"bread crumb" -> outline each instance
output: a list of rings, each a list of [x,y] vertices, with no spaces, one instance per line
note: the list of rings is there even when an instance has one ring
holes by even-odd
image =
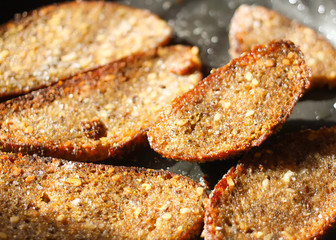
[[[295,54],[293,52],[289,52],[287,55],[288,58],[291,59],[293,58]]]
[[[13,176],[17,177],[22,173],[22,169],[17,167],[14,169]]]
[[[273,236],[273,234],[272,233],[265,235],[263,238],[263,240],[271,240]]]
[[[250,72],[246,72],[245,75],[245,79],[249,81],[253,80],[252,79],[252,73]]]
[[[254,114],[254,110],[248,110],[245,115],[245,117],[248,117],[253,115]]]
[[[76,187],[83,185],[82,184],[81,180],[77,178],[68,178],[64,181],[70,184],[72,184]]]
[[[294,240],[294,238],[290,233],[286,231],[282,231],[281,233],[285,236],[285,239],[292,240]]]
[[[263,188],[267,188],[269,184],[269,178],[268,180],[267,178],[262,181],[262,186]]]
[[[122,178],[120,174],[115,174],[117,175],[112,176],[112,180],[115,182],[119,182],[117,181],[121,180],[121,178]]]
[[[14,224],[20,221],[20,217],[18,216],[13,216],[10,218],[10,222]]]
[[[202,187],[198,187],[196,190],[196,191],[198,195],[202,195],[204,193],[204,189]]]
[[[220,113],[216,113],[214,117],[214,121],[219,121],[221,119],[222,115]]]
[[[29,183],[33,182],[36,178],[36,176],[35,175],[31,175],[26,178],[26,182]]]
[[[252,78],[252,85],[254,86],[258,86],[259,85],[259,81],[258,80],[254,78],[253,80]]]
[[[90,223],[85,223],[83,227],[87,229],[92,230],[96,229],[98,227],[94,224]]]
[[[177,126],[181,126],[185,125],[188,121],[187,119],[180,119],[182,120],[178,120],[176,123]]]
[[[222,104],[224,108],[225,109],[229,108],[231,105],[231,103],[229,102],[226,102],[222,103]]]
[[[267,59],[266,61],[266,65],[265,63],[266,67],[273,67],[275,65],[275,61],[271,59]]]
[[[126,187],[123,189],[125,193],[131,194],[133,191],[130,187]]]
[[[26,133],[31,134],[32,134],[34,130],[33,127],[29,126],[25,129],[25,131]]]
[[[226,179],[228,184],[230,187],[234,187],[235,185],[235,184],[231,177],[229,175]]]
[[[5,58],[9,55],[9,51],[5,49],[6,50],[1,51],[0,54],[0,63],[4,61]]]
[[[147,191],[151,189],[151,185],[146,183],[144,183],[141,185],[142,189],[145,189]]]
[[[166,220],[172,219],[170,218],[172,217],[171,213],[166,213],[161,217]]]
[[[141,208],[139,206],[137,209],[136,207],[134,214],[137,219],[139,218],[137,217],[139,217],[141,212]]]
[[[285,183],[289,183],[291,179],[294,174],[295,173],[290,170],[288,170],[284,175],[282,178],[282,179]]]
[[[282,61],[283,64],[286,65],[290,65],[291,63],[289,59],[284,58]]]
[[[189,208],[182,208],[181,210],[180,208],[180,213],[183,214],[185,214],[191,212],[191,209]]]
[[[264,236],[264,233],[260,231],[255,232],[253,233],[253,237],[258,238],[260,238]]]
[[[56,221],[62,222],[63,221],[66,219],[65,215],[62,214],[56,217]]]

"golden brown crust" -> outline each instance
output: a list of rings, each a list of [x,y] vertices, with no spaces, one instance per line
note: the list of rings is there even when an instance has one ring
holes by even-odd
[[[326,85],[332,87],[336,87],[336,51],[334,47],[319,34],[312,29],[302,25],[297,22],[282,15],[272,10],[259,6],[255,6],[241,5],[236,11],[231,21],[229,33],[230,49],[231,56],[236,57],[242,53],[251,49],[253,45],[261,44],[265,44],[272,40],[288,40],[292,41],[299,46],[305,57],[307,65],[312,68],[312,75],[310,79],[311,83],[311,87],[321,87]]]
[[[281,41],[272,42],[268,45],[254,47],[252,51],[248,52],[221,68],[213,70],[211,74],[190,91],[179,97],[167,108],[148,132],[148,136],[151,147],[165,157],[189,161],[206,161],[224,158],[240,153],[254,146],[258,146],[270,135],[279,129],[291,112],[293,107],[308,86],[309,69],[305,64],[301,51],[292,42]]]
[[[1,37],[0,46],[0,98],[7,98],[44,87],[83,71],[89,70],[137,52],[145,51],[166,44],[170,39],[172,31],[168,24],[147,10],[133,8],[116,3],[101,1],[79,1],[52,5],[41,8],[8,23],[2,26],[0,32]],[[154,25],[156,30],[152,31]]]
[[[129,149],[136,143],[146,140],[146,132],[156,118],[162,107],[171,102],[174,98],[195,86],[202,77],[200,71],[200,64],[197,47],[175,46],[165,47],[128,57],[88,72],[79,74],[70,79],[60,82],[56,85],[10,100],[0,105],[0,148],[5,151],[12,151],[26,153],[37,153],[44,156],[50,156],[79,161],[97,161],[117,156],[122,152]],[[177,71],[184,75],[177,74],[172,71]],[[185,65],[185,59],[190,60]]]
[[[0,233],[1,239],[143,239],[191,239],[199,235],[203,224],[204,211],[203,202],[207,197],[206,191],[191,179],[170,172],[138,168],[111,166],[72,162],[49,158],[0,153],[0,205],[1,209],[0,222]]]
[[[335,179],[336,169],[334,161],[336,157],[336,127],[317,130],[308,130],[284,135],[277,138],[243,157],[235,168],[231,169],[215,187],[208,200],[206,206],[205,227],[203,233],[205,239],[277,239],[281,238],[292,239],[314,239],[321,236],[336,219],[335,190]]]

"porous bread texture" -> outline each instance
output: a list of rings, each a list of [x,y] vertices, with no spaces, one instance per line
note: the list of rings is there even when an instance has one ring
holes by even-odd
[[[163,171],[137,168],[112,166],[66,161],[56,159],[0,153],[0,239],[16,239],[21,240],[30,239],[57,239],[61,240],[92,239],[189,239],[199,236],[203,223],[204,211],[203,202],[207,197],[206,191],[198,184],[189,178]]]
[[[60,82],[56,85],[16,98],[0,104],[0,148],[5,151],[11,151],[57,157],[70,160],[83,161],[97,161],[112,157],[119,157],[125,150],[127,151],[140,142],[146,141],[146,132],[155,120],[162,108],[172,101],[175,97],[189,90],[197,84],[202,78],[200,71],[200,61],[198,57],[198,47],[177,46],[164,47],[128,57],[88,72],[79,74],[70,79]]]
[[[317,130],[307,130],[282,136],[243,157],[235,168],[231,169],[215,187],[207,201],[206,208],[205,225],[203,235],[207,240],[222,239],[314,239],[322,236],[323,232],[327,230],[336,219],[336,206],[335,202],[336,196],[335,188],[336,184],[335,176],[336,172],[336,127]]]
[[[336,87],[336,49],[326,40],[322,36],[312,29],[284,16],[277,12],[261,6],[257,6],[241,5],[235,12],[231,21],[229,33],[230,51],[232,57],[237,57],[242,53],[251,49],[253,45],[265,44],[272,40],[290,40],[299,46],[305,57],[307,65],[312,68],[312,75],[310,79],[311,87],[321,87],[325,86]]]
[[[41,8],[24,15],[2,26],[0,30],[0,98],[7,98],[49,85],[79,72],[86,71],[140,51],[145,51],[167,43],[171,37],[172,29],[167,23],[148,11],[129,7],[120,4],[103,1],[79,1],[52,5]]]
[[[291,42],[287,41],[271,42],[265,46],[257,46],[223,67],[212,70],[211,74],[202,81],[194,88],[176,99],[168,106],[149,130],[148,137],[151,147],[165,157],[188,161],[196,161],[201,162],[227,158],[259,145],[269,136],[279,129],[288,117],[297,101],[309,86],[308,78],[311,71],[306,65],[301,51]]]

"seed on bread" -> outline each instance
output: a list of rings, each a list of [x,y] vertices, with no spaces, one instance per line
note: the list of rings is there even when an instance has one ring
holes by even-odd
[[[167,23],[148,11],[134,8],[115,3],[100,1],[80,1],[76,2],[57,4],[43,7],[3,25],[0,34],[1,38],[0,45],[0,98],[7,98],[49,85],[80,72],[89,70],[137,52],[145,51],[167,43],[171,37],[172,31]]]
[[[232,57],[237,57],[244,52],[250,50],[254,45],[265,44],[272,40],[290,40],[299,46],[305,57],[307,65],[312,68],[312,75],[310,79],[311,83],[311,87],[321,87],[326,85],[332,87],[336,87],[336,49],[326,40],[319,34],[312,29],[302,25],[296,21],[288,18],[275,11],[266,8],[261,6],[250,6],[244,4],[237,8],[230,23],[229,37],[230,47],[230,53]],[[288,59],[283,58],[283,64],[287,65],[291,64],[292,53],[288,53]],[[271,61],[266,64],[271,66],[275,63]]]
[[[44,155],[79,161],[97,161],[112,157],[119,157],[124,150],[131,150],[133,146],[146,140],[146,131],[155,120],[162,108],[177,96],[191,89],[201,80],[200,63],[194,48],[180,45],[164,47],[141,54],[134,55],[111,63],[97,69],[76,75],[66,81],[60,82],[56,85],[27,94],[0,104],[0,146],[2,150]],[[188,58],[193,60],[184,65],[183,75],[169,71],[170,67]]]
[[[323,233],[332,225],[336,218],[335,190],[336,182],[335,178],[336,170],[335,160],[336,156],[336,127],[317,130],[306,130],[299,132],[289,133],[276,137],[259,148],[243,156],[236,167],[232,168],[217,184],[206,202],[206,209],[205,224],[203,235],[205,239],[312,239],[323,237]],[[232,187],[231,181],[236,182]],[[269,154],[270,150],[276,154]],[[310,137],[314,135],[314,140]]]
[[[202,162],[226,158],[238,154],[255,146],[259,146],[265,139],[279,129],[291,112],[295,104],[309,86],[308,78],[310,74],[310,70],[306,65],[302,54],[298,47],[289,41],[272,42],[265,46],[258,46],[221,68],[212,70],[211,74],[202,81],[194,88],[176,99],[169,105],[149,130],[148,137],[151,147],[165,157],[182,160]]]

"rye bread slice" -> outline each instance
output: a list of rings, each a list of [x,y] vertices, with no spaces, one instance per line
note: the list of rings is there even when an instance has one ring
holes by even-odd
[[[145,51],[167,43],[173,31],[167,23],[148,11],[134,8],[106,1],[77,1],[46,6],[19,17],[1,27],[0,32],[0,98],[7,98],[46,86],[73,75],[79,72],[86,71],[140,51]]]
[[[259,146],[265,139],[281,127],[291,112],[295,104],[309,85],[308,78],[310,72],[304,61],[302,53],[293,43],[287,41],[272,42],[265,46],[257,46],[251,51],[244,54],[223,67],[216,69],[193,89],[174,100],[165,110],[148,132],[148,137],[151,147],[165,157],[189,161],[197,161],[201,162],[225,158],[242,152],[255,146]]]
[[[294,20],[288,18],[275,11],[259,6],[255,6],[241,5],[235,12],[231,21],[229,33],[230,51],[232,57],[237,57],[242,53],[251,49],[253,45],[265,44],[272,40],[289,40],[294,42],[302,51],[305,57],[307,65],[312,68],[312,75],[310,79],[311,83],[311,87],[321,87],[326,85],[332,87],[336,87],[336,49],[326,40],[314,30],[301,24]]]
[[[138,142],[146,141],[146,131],[155,120],[162,108],[176,97],[195,86],[202,77],[200,70],[200,61],[198,57],[198,48],[178,45],[152,50],[125,58],[88,72],[79,74],[65,81],[61,81],[56,85],[27,94],[0,104],[0,150],[9,151],[56,157],[70,160],[85,161],[97,161],[117,156],[125,150],[129,149]]]
[[[204,214],[203,202],[207,197],[206,191],[198,184],[189,178],[168,172],[140,168],[122,167],[73,162],[41,157],[0,153],[0,239],[16,239],[20,240],[29,239],[67,239],[72,240],[83,239],[189,239],[199,236],[202,229]]]
[[[315,239],[323,234],[336,219],[336,194],[335,190],[336,182],[335,178],[336,170],[336,127],[317,130],[308,130],[284,135],[245,156],[236,167],[231,169],[215,187],[206,205],[205,227],[203,234],[206,239]]]

